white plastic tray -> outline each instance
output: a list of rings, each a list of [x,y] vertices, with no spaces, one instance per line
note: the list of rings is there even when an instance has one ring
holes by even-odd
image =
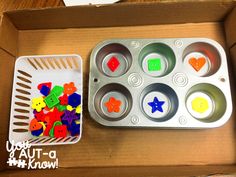
[[[9,141],[14,140],[15,143],[19,142],[28,141],[33,145],[54,145],[69,144],[73,144],[79,141],[81,137],[82,133],[82,111],[80,118],[80,132],[79,136],[70,136],[63,138],[55,138],[43,136],[37,137],[32,136],[29,130],[29,124],[32,118],[34,117],[33,110],[31,107],[31,102],[32,98],[41,96],[39,91],[37,88],[38,84],[46,82],[52,82],[52,86],[58,85],[62,85],[65,83],[74,82],[77,88],[76,93],[80,94],[82,100],[82,86],[83,82],[82,78],[82,60],[80,56],[72,54],[74,55],[64,55],[22,56],[17,59],[15,65],[15,66],[12,95],[10,120],[9,135]],[[82,106],[82,101],[81,102],[81,108]]]

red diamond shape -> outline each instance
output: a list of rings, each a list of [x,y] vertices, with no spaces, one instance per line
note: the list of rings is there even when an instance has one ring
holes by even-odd
[[[107,64],[108,68],[113,72],[117,69],[120,64],[119,60],[115,57],[114,56],[110,58]]]

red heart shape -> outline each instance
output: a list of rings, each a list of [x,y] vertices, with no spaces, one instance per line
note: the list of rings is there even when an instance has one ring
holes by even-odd
[[[37,88],[40,90],[41,90],[42,86],[46,86],[51,89],[52,83],[50,82],[45,82],[47,83],[43,83],[39,84]]]

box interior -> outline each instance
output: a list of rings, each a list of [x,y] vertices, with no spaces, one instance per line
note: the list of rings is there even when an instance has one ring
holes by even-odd
[[[1,107],[0,142],[0,153],[5,155],[1,159],[1,164],[6,168],[5,163],[8,155],[5,151],[5,145],[8,135],[8,129],[12,83],[14,64],[16,57],[24,55],[69,54],[79,54],[83,58],[84,82],[83,133],[81,141],[75,145],[42,147],[47,150],[56,150],[61,169],[70,168],[70,173],[75,174],[79,171],[92,167],[99,172],[103,166],[107,174],[111,174],[114,168],[116,172],[120,170],[128,176],[129,172],[126,168],[130,167],[137,171],[136,176],[142,168],[142,173],[148,176],[149,173],[143,173],[150,170],[161,174],[176,166],[183,166],[177,170],[181,175],[204,174],[208,174],[212,172],[225,173],[235,172],[236,154],[236,140],[235,115],[234,111],[231,118],[224,126],[218,128],[201,130],[126,129],[105,127],[98,124],[90,118],[87,107],[89,64],[89,56],[93,48],[100,41],[113,38],[168,38],[201,37],[210,38],[220,43],[227,52],[229,66],[236,58],[236,34],[235,27],[236,9],[232,10],[236,3],[228,1],[229,2],[187,2],[139,3],[131,5],[128,3],[97,7],[93,6],[88,6],[65,8],[33,10],[6,12],[3,17],[0,33],[0,64],[0,71],[1,75],[0,82],[0,101]],[[190,173],[185,165],[195,165]],[[144,166],[166,166],[158,167],[160,171]],[[199,166],[197,165],[222,165],[209,167]],[[90,176],[96,176],[95,172]]]
[[[54,147],[58,153],[61,167],[96,166],[111,166],[162,165],[180,165],[231,164],[235,162],[235,141],[231,141],[235,138],[235,120],[233,118],[222,127],[214,129],[200,130],[162,130],[140,129],[125,129],[104,127],[96,123],[89,117],[87,107],[87,97],[88,89],[86,85],[83,90],[85,94],[84,101],[84,113],[83,136],[80,142],[73,146],[58,147]],[[88,83],[89,65],[89,55],[94,46],[99,42],[105,39],[114,38],[149,38],[178,37],[207,37],[216,40],[227,50],[224,37],[224,31],[221,23],[201,23],[197,24],[160,25],[128,27],[116,27],[96,28],[43,30],[19,30],[18,53],[19,56],[26,55],[41,54],[78,53],[83,57],[85,85]],[[65,156],[68,150],[72,156]],[[74,160],[79,161],[74,164]],[[80,156],[75,154],[84,154]]]
[[[60,176],[65,176],[66,173],[69,176],[78,176],[95,177],[99,176],[114,177],[118,177],[123,176],[128,177],[132,176],[133,177],[148,177],[152,176],[169,177],[188,177],[192,176],[196,177],[203,177],[207,174],[212,177],[222,177],[222,174],[232,174],[224,176],[230,177],[235,175],[236,167],[231,165],[227,166],[221,166],[164,166],[146,167],[148,166],[140,167],[99,167],[101,168],[96,167],[88,168],[90,167],[76,168],[60,168],[56,170],[8,170],[3,172],[2,175],[4,177],[17,177],[20,175],[25,175],[37,177],[45,176],[48,177],[55,175]]]

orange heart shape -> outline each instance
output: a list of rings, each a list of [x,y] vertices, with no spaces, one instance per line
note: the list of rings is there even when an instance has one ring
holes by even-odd
[[[30,130],[31,131],[38,130],[42,128],[42,124],[39,123],[35,117],[34,119],[32,119],[30,123],[30,128],[29,126]]]
[[[205,65],[206,61],[207,60],[203,57],[201,57],[197,59],[195,58],[191,58],[189,59],[189,63],[197,72]]]

